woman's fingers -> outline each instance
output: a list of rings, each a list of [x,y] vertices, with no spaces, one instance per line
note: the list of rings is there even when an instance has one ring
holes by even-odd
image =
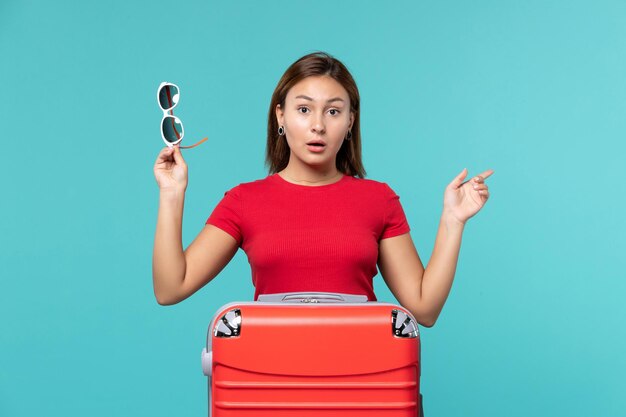
[[[156,164],[154,165],[156,165],[173,160],[172,155],[173,148],[166,147],[160,151],[157,157]]]
[[[490,169],[486,171],[485,171],[482,173],[473,178],[473,181],[482,183],[486,179],[494,173],[494,171]]]
[[[169,164],[165,166],[168,168],[172,167],[171,163],[174,162],[173,166],[177,166],[186,167],[186,163],[178,146],[172,147],[167,147],[161,150],[159,154],[155,165],[158,166],[164,164]]]
[[[173,151],[173,156],[176,163],[176,164],[185,165],[185,162],[182,156],[182,154],[179,147],[178,146],[174,146]]]
[[[480,196],[484,197],[488,197],[489,195],[488,187],[486,184],[482,183],[473,183],[472,186],[473,190],[477,191]]]
[[[459,188],[462,184],[467,175],[467,170],[465,167],[452,181],[448,186],[449,189],[455,189]]]
[[[451,189],[456,189],[468,182],[470,182],[473,184],[481,184],[489,177],[495,172],[490,169],[485,171],[469,180],[464,183],[464,181],[467,176],[467,169],[463,169],[463,171],[459,174],[454,179],[447,187]]]
[[[160,152],[159,156],[161,156],[170,155],[174,149],[173,147],[164,147]]]
[[[489,196],[488,186],[486,184],[482,183],[473,183],[472,186],[473,189],[478,192],[478,194],[486,200]]]

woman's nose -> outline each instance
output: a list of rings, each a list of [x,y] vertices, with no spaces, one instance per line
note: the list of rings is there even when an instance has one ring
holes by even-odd
[[[311,129],[314,132],[319,134],[323,134],[325,131],[325,126],[324,122],[323,115],[317,115],[312,121],[313,123]]]

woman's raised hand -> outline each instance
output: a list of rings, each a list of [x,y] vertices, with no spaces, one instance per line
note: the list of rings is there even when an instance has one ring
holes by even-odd
[[[452,215],[455,219],[464,224],[470,218],[476,214],[484,205],[489,197],[488,187],[483,181],[493,174],[494,170],[487,170],[468,181],[463,182],[467,175],[467,169],[465,169],[445,188],[444,199],[444,212]]]
[[[154,166],[154,174],[158,185],[161,191],[185,191],[188,183],[188,169],[178,146],[166,147],[160,151]]]

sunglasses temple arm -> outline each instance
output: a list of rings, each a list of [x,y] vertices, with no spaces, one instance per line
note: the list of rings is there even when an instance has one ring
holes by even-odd
[[[187,149],[195,147],[199,145],[209,139],[206,137],[204,138],[195,144],[194,145],[186,146],[179,146],[180,149]]]

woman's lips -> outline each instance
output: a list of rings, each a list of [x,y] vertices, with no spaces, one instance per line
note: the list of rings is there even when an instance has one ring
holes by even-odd
[[[312,152],[317,153],[323,152],[325,150],[326,146],[322,144],[307,144],[307,149]]]

